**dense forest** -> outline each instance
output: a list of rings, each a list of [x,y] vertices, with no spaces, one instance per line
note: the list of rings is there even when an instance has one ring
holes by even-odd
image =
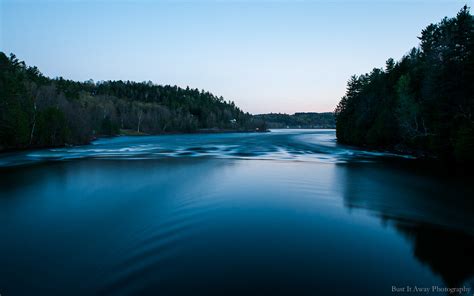
[[[461,162],[472,162],[474,158],[474,19],[466,6],[453,18],[446,18],[437,24],[431,24],[421,32],[420,45],[412,50],[397,62],[392,59],[387,60],[385,69],[373,69],[370,73],[351,77],[348,83],[346,93],[335,110],[337,139],[340,143],[413,153],[421,156]]]
[[[262,114],[254,115],[255,118],[264,122],[268,128],[335,128],[335,121],[334,114],[331,112],[318,113],[312,112],[300,112],[292,115],[286,114],[276,113]]]
[[[122,132],[140,134],[153,134],[175,132],[214,131],[232,131],[265,130],[264,123],[243,112],[232,102],[227,102],[221,97],[217,97],[210,93],[195,89],[156,85],[151,82],[109,81],[93,82],[94,81],[77,82],[61,78],[51,79],[45,76],[35,67],[26,66],[24,62],[19,60],[12,53],[9,57],[0,51],[0,151],[12,149],[58,146],[88,143],[93,138],[103,135],[116,135]]]

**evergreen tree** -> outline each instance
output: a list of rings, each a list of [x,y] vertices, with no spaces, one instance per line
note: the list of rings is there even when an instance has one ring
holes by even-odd
[[[337,134],[338,141],[342,143],[388,149],[396,149],[406,152],[416,152],[428,156],[461,162],[473,161],[474,127],[473,109],[474,103],[474,19],[465,5],[454,18],[446,18],[437,24],[431,24],[421,31],[420,46],[412,50],[397,63],[392,58],[387,61],[385,70],[375,68],[371,73],[353,77],[349,80],[346,94],[341,100],[335,110]]]

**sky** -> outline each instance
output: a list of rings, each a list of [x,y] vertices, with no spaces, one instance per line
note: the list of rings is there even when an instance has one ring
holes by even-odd
[[[418,43],[421,30],[429,24],[437,22],[446,16],[454,17],[464,4],[471,6],[473,1],[442,0],[420,1],[413,0],[369,1],[239,0],[153,1],[149,0],[127,1],[102,0],[96,1],[64,0],[0,0],[0,51],[14,54],[29,65],[36,65],[46,76],[85,81],[116,80],[151,81],[157,84],[167,84],[202,89],[235,102],[242,109],[253,114],[275,112],[288,113],[333,111],[344,92],[350,75],[369,72],[375,67],[382,68],[389,57],[399,59]]]

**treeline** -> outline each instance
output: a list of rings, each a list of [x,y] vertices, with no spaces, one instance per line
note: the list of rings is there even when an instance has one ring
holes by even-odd
[[[419,47],[413,49],[398,62],[391,59],[387,60],[385,69],[373,69],[371,73],[351,77],[348,83],[346,93],[335,110],[338,141],[346,144],[398,150],[441,159],[461,162],[474,161],[474,119],[473,115],[474,99],[474,19],[466,6],[453,18],[446,18],[437,24],[431,24],[421,32]]]
[[[61,78],[51,79],[42,75],[38,68],[26,66],[24,62],[19,60],[12,54],[8,57],[0,51],[0,150],[28,148],[33,147],[61,146],[68,144],[83,144],[100,135],[115,135],[124,130],[138,134],[153,134],[173,132],[192,132],[204,129],[208,131],[219,130],[245,131],[265,128],[263,124],[238,108],[233,102],[229,102],[208,92],[195,89],[156,85],[150,82],[110,81],[92,82],[94,81],[77,82]]]
[[[301,112],[290,115],[288,114],[274,113],[253,115],[255,116],[253,117],[264,122],[268,128],[335,128],[335,122],[334,113],[330,112],[319,113],[311,112]]]

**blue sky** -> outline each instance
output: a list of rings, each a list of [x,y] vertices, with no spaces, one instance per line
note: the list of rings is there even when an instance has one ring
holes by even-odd
[[[446,16],[454,16],[464,4],[472,5],[472,1],[442,0],[422,1],[267,1],[144,1],[115,1],[111,0],[91,1],[0,0],[0,50],[8,53],[12,52],[30,65],[37,65],[45,75],[52,77],[60,76],[76,80],[117,80],[152,81],[159,84],[168,84],[203,89],[231,100],[249,113],[316,111],[332,111],[343,94],[350,75],[368,72],[375,67],[383,67],[388,57],[399,58],[418,43],[417,37],[425,26]]]

